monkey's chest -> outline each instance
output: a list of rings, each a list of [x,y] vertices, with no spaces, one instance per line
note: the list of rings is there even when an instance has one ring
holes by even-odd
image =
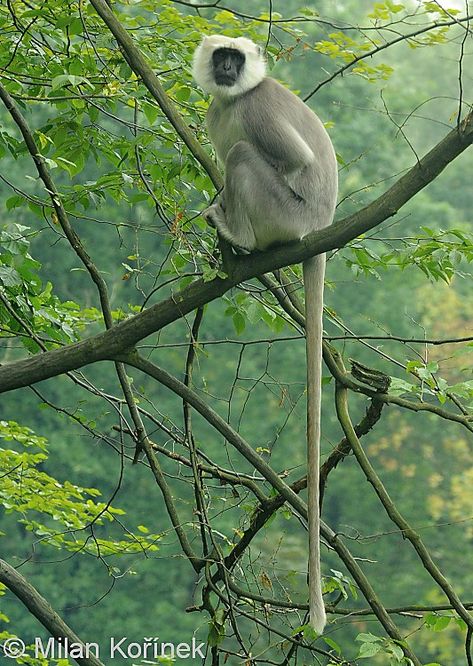
[[[231,107],[224,110],[210,107],[207,119],[208,130],[211,141],[215,149],[219,163],[224,167],[228,153],[233,146],[239,141],[249,139],[242,124],[237,115]]]

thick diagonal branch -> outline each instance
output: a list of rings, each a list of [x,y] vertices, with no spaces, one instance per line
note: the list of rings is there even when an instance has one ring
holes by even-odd
[[[224,278],[218,277],[208,282],[198,279],[169,298],[124,321],[105,332],[76,344],[31,358],[0,367],[0,392],[30,385],[38,381],[102,360],[110,359],[132,347],[141,340],[203,305],[221,296],[231,288],[241,282],[288,265],[301,262],[311,256],[342,247],[361,234],[375,227],[393,215],[418,192],[435,179],[447,165],[471,145],[473,141],[473,112],[458,127],[454,129],[386,192],[360,211],[322,230],[310,234],[299,242],[286,245],[263,253],[234,257],[229,276]]]
[[[89,0],[94,8],[117,41],[131,69],[135,72],[158,103],[161,109],[193,155],[205,169],[209,175],[216,188],[220,189],[222,185],[222,177],[216,165],[203,149],[188,126],[183,122],[182,117],[170,100],[154,72],[130,37],[105,0]]]
[[[70,643],[74,643],[83,646],[83,653],[87,654],[86,646],[81,640],[54,610],[47,600],[15,569],[4,560],[0,559],[0,582],[4,584],[28,609],[51,634],[56,639],[67,638]],[[75,660],[81,666],[104,666],[102,662],[95,656],[91,655],[87,657],[76,657]]]

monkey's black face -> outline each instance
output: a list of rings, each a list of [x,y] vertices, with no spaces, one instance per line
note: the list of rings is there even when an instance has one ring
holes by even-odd
[[[237,49],[227,48],[219,48],[213,52],[212,59],[215,81],[218,85],[231,86],[236,82],[245,63],[245,55]]]

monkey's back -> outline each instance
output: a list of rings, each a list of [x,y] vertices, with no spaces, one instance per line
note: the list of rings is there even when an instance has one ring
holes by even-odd
[[[336,157],[331,141],[320,119],[300,98],[270,77],[266,77],[260,84],[241,95],[214,99],[209,109],[207,120],[208,130],[220,163],[224,166],[229,149],[240,140],[248,141],[255,146],[267,162],[276,168],[296,194],[300,196],[305,206],[304,225],[304,235],[315,229],[321,228],[331,223],[336,203],[338,179]],[[309,148],[314,157],[307,160],[298,145],[294,155],[297,134]],[[294,168],[298,160],[304,165],[299,168]]]

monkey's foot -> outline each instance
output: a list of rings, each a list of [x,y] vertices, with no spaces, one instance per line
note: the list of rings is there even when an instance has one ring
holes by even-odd
[[[219,231],[225,226],[226,219],[224,210],[220,204],[221,203],[215,203],[201,213],[204,218],[209,225],[215,228]]]
[[[248,251],[254,250],[256,246],[255,237],[252,228],[248,225],[247,233],[236,236],[232,233],[228,226],[224,208],[219,201],[203,211],[201,214],[209,225],[215,228],[220,236],[234,247]]]

